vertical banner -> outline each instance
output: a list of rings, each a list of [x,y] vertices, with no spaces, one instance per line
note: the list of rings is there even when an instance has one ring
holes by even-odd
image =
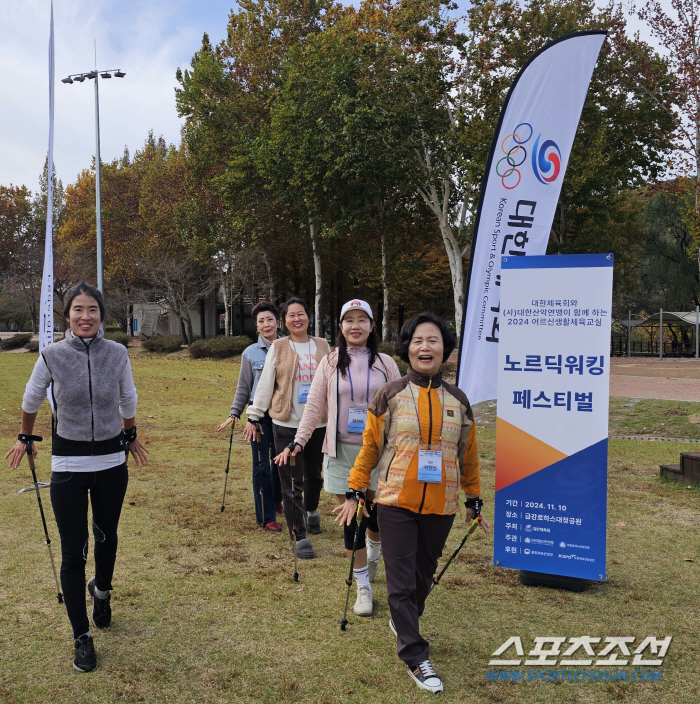
[[[53,148],[54,126],[54,82],[55,78],[54,55],[54,34],[53,1],[51,5],[49,50],[49,135],[47,171],[47,195],[45,245],[43,271],[40,302],[39,352],[54,341],[53,308],[54,291],[53,270]]]
[[[498,360],[494,564],[498,566],[593,580],[605,580],[606,538],[608,406],[613,264],[613,254],[592,255],[501,257],[501,331]]]
[[[482,184],[476,217],[465,293],[466,307],[464,312],[458,372],[458,385],[466,394],[472,404],[496,398],[496,375],[501,309],[499,292],[502,256],[541,255],[545,252],[572,146],[593,70],[606,34],[602,30],[568,35],[547,45],[530,59],[517,76],[504,103],[491,147]]]

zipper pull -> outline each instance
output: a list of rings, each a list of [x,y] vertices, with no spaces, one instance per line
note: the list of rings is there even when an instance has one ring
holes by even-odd
[[[428,393],[429,393],[431,388],[432,382],[432,377],[430,377],[429,380]]]

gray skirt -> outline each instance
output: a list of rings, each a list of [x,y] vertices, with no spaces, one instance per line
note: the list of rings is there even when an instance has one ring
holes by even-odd
[[[348,481],[350,472],[361,449],[361,445],[354,445],[336,441],[336,458],[324,455],[323,467],[324,485],[324,490],[330,494],[344,495],[348,489]],[[376,492],[378,475],[378,465],[372,470],[370,489]]]

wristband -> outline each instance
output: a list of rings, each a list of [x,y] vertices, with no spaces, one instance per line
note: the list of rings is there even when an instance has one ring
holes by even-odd
[[[352,499],[359,503],[360,501],[365,499],[365,496],[363,492],[359,490],[350,489],[346,492],[345,496],[347,500]]]
[[[293,452],[296,446],[303,450],[304,448],[298,443],[293,441],[286,447],[291,451],[289,452]]]
[[[137,435],[137,429],[135,425],[128,429],[123,429],[124,437],[126,442],[130,444],[136,439]]]
[[[24,434],[20,433],[18,436],[18,440],[22,442],[29,448],[32,442],[39,442],[43,441],[43,437],[29,434]]]
[[[472,509],[475,513],[475,518],[480,516],[482,507],[484,502],[481,498],[477,497],[478,498],[473,498],[465,500],[465,507],[468,509]]]

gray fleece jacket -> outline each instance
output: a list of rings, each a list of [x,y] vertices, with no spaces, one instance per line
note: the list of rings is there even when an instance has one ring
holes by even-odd
[[[101,330],[90,342],[76,336],[69,330],[63,340],[48,346],[42,352],[42,357],[50,374],[56,421],[55,434],[64,440],[93,444],[114,439],[121,435],[122,421],[120,406],[123,396],[121,385],[125,376],[131,377],[128,353],[124,346],[104,338]],[[114,451],[109,445],[93,448],[91,454],[107,454],[101,450]],[[84,454],[76,452],[68,454]]]

